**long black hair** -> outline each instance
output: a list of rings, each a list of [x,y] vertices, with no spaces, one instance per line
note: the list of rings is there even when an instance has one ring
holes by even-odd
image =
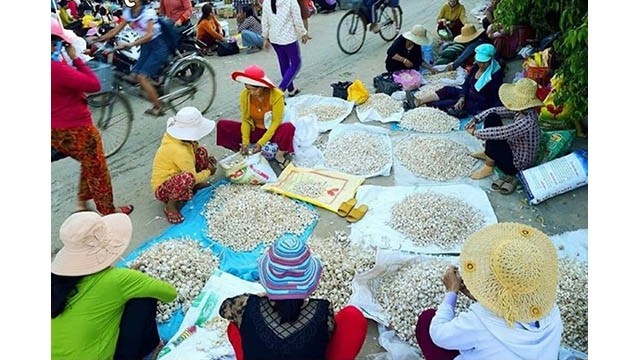
[[[213,12],[213,7],[208,3],[203,6],[202,7],[202,15],[198,22],[198,24],[204,20],[208,19]]]
[[[275,15],[276,13],[276,0],[271,0],[270,5],[271,3],[271,9],[273,14]]]
[[[299,317],[304,300],[302,299],[287,299],[285,300],[278,300],[274,301],[274,307],[280,316],[281,318],[280,324],[296,321]]]
[[[245,18],[254,17],[258,22],[262,22],[255,16],[253,9],[253,7],[249,5],[244,5],[246,6],[243,6],[242,10],[245,15]]]
[[[68,300],[77,294],[77,283],[85,277],[83,276],[62,276],[51,273],[51,318],[55,318],[63,312],[67,304]]]

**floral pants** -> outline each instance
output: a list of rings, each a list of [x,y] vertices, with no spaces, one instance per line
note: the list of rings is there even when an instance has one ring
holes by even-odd
[[[67,129],[51,129],[51,146],[58,151],[68,155],[74,159],[80,162],[81,166],[78,195],[79,201],[87,201],[93,199],[95,203],[97,211],[104,215],[110,214],[115,212],[115,208],[113,202],[113,195],[110,175],[104,154],[101,137],[99,131],[92,125],[87,126],[69,128]]]
[[[169,201],[185,201],[190,200],[193,196],[193,189],[196,184],[194,175],[187,172],[182,172],[173,176],[160,185],[155,192],[155,197],[159,200],[165,203]],[[201,146],[196,149],[196,171],[198,172],[208,168],[209,165],[207,149]]]

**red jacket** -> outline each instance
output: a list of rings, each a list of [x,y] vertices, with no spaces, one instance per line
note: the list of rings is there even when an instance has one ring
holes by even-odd
[[[85,93],[97,92],[100,88],[100,84],[99,80],[95,74],[79,57],[72,61],[75,67],[69,66],[65,61],[51,61],[51,129],[64,129],[74,127],[92,125],[91,113],[87,104]]]

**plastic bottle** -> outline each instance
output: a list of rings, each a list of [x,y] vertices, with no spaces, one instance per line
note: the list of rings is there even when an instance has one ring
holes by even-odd
[[[429,65],[433,65],[434,61],[433,49],[431,44],[427,44],[429,45],[425,45],[421,46],[422,52],[423,61],[429,64]]]

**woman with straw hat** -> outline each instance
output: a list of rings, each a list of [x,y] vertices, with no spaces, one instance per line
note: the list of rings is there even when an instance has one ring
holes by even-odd
[[[558,283],[558,261],[555,246],[545,234],[530,226],[514,223],[501,223],[488,226],[469,236],[463,245],[460,257],[460,269],[450,265],[443,277],[446,292],[443,300],[436,310],[428,309],[419,316],[416,328],[416,338],[425,358],[432,360],[468,359],[535,360],[557,360],[563,327],[559,309],[555,302]],[[454,316],[458,292],[462,292],[476,302],[471,305],[467,311]]]
[[[254,143],[253,153],[262,152],[267,142],[275,143],[278,149],[274,159],[282,170],[292,161],[288,155],[294,152],[293,141],[296,127],[291,123],[283,121],[285,109],[284,94],[267,76],[263,68],[257,65],[250,65],[242,71],[232,72],[232,79],[245,85],[240,94],[240,104],[241,122],[230,120],[219,120],[217,126],[217,145],[245,154],[249,154],[249,145]],[[271,156],[265,153],[265,157],[270,158]]]
[[[156,316],[157,301],[169,302],[176,298],[177,292],[171,284],[131,269],[112,267],[128,247],[132,233],[132,224],[130,218],[123,214],[113,214],[102,217],[94,212],[86,211],[72,214],[60,227],[60,238],[64,246],[57,254],[51,265],[51,360],[85,359],[100,360],[141,359],[152,352],[156,355],[162,346],[157,329]]]
[[[462,88],[454,86],[446,86],[434,92],[425,92],[418,97],[413,95],[411,91],[406,91],[405,109],[411,109],[424,104],[441,109],[457,117],[465,117],[469,115],[474,115],[486,109],[501,105],[498,95],[498,91],[503,81],[504,73],[501,66],[494,58],[496,50],[492,44],[483,44],[475,48],[475,64],[466,78]]]
[[[491,43],[486,34],[482,29],[477,29],[475,25],[471,24],[465,24],[460,35],[459,35],[454,38],[454,42],[444,46],[440,52],[440,56],[435,63],[437,65],[447,64],[443,71],[451,71],[461,66],[468,70],[472,66],[475,49],[479,45],[487,43]]]
[[[485,141],[485,151],[474,154],[472,156],[485,162],[484,167],[472,174],[471,179],[481,179],[492,175],[495,165],[506,175],[490,184],[492,189],[506,195],[513,193],[516,186],[516,174],[533,166],[540,142],[541,136],[541,130],[537,120],[538,114],[534,108],[542,105],[536,94],[538,85],[534,80],[527,78],[522,78],[514,84],[503,84],[499,90],[499,97],[504,106],[487,109],[471,118],[465,129],[472,135]],[[514,123],[503,125],[503,119],[513,119]],[[484,128],[476,130],[476,124],[484,122]]]
[[[426,45],[430,42],[426,28],[422,25],[414,25],[411,31],[408,31],[399,36],[392,44],[387,51],[387,56],[385,61],[385,65],[387,72],[392,72],[409,69],[419,70],[421,65],[431,72],[435,72],[431,66],[423,60],[421,46]]]
[[[179,203],[190,200],[196,190],[209,186],[206,180],[215,173],[217,162],[213,156],[209,156],[206,148],[199,145],[198,141],[212,132],[215,126],[215,121],[204,118],[198,109],[194,107],[186,107],[179,110],[177,114],[167,120],[166,131],[154,158],[151,179],[151,186],[156,198],[166,204],[164,212],[170,224],[175,224],[183,222],[184,218],[179,210]]]
[[[228,336],[238,360],[304,360],[354,360],[366,339],[367,322],[360,310],[353,306],[348,306],[341,310],[334,316],[331,303],[323,299],[309,298],[317,288],[322,271],[322,265],[319,259],[312,255],[307,245],[293,235],[286,235],[273,243],[258,261],[258,267],[260,282],[266,291],[265,295],[245,294],[226,299],[222,304],[219,311],[220,316],[231,321],[228,328]]]

